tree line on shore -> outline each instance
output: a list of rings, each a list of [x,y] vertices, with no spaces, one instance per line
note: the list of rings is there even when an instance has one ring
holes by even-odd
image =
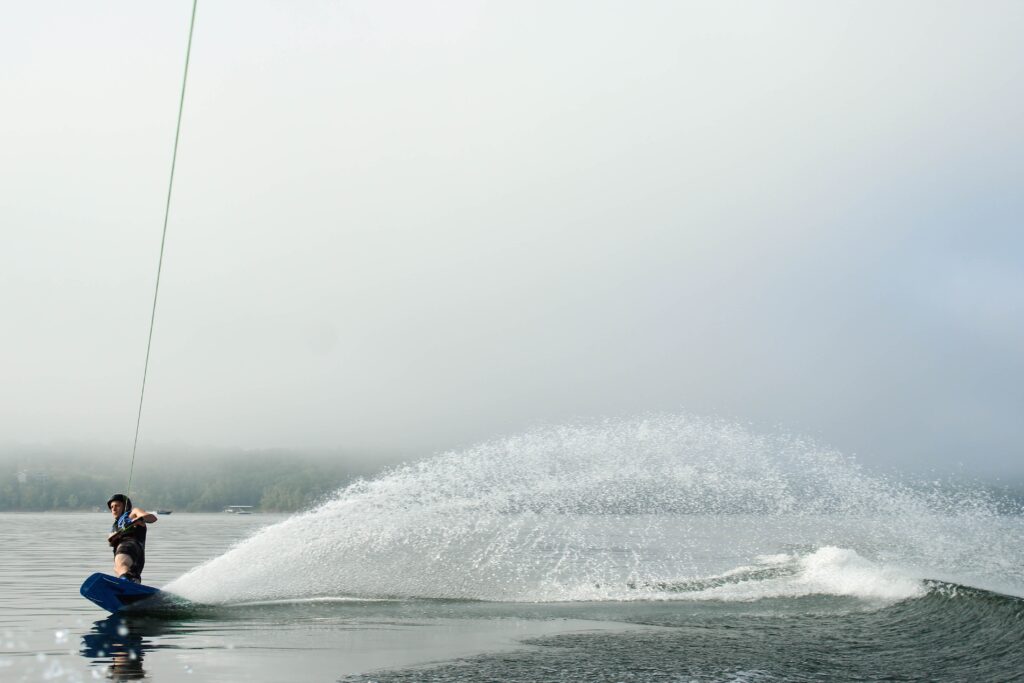
[[[395,454],[382,454],[371,457],[356,457],[343,453],[299,453],[284,450],[245,451],[235,450],[203,451],[167,448],[139,459],[134,467],[130,494],[136,504],[147,509],[204,512],[220,511],[231,505],[247,505],[263,511],[290,512],[311,508],[354,480],[378,475],[388,465],[400,462]],[[102,510],[110,494],[124,491],[128,483],[129,458],[96,452],[40,451],[0,449],[0,511]],[[1024,514],[1024,481],[992,483],[975,482],[966,489],[984,491],[1000,512]]]
[[[135,464],[130,494],[136,504],[149,510],[219,511],[230,505],[247,505],[263,511],[291,512],[311,507],[355,479],[379,473],[380,466],[346,457],[307,456],[286,451],[167,455]],[[91,455],[0,453],[0,511],[93,510],[102,509],[110,494],[124,491],[128,483],[129,465],[127,459]]]

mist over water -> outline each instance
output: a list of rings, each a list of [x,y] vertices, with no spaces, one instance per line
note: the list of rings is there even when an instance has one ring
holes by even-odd
[[[1023,540],[1009,535],[994,502],[981,495],[912,487],[863,471],[853,459],[795,436],[756,434],[734,423],[683,416],[664,416],[585,422],[534,430],[397,468],[376,479],[355,482],[318,507],[260,531],[221,556],[188,572],[164,588],[198,603],[223,603],[332,597],[461,599],[493,601],[740,600],[820,594],[845,595],[885,604],[926,594],[932,578],[1024,596]]]

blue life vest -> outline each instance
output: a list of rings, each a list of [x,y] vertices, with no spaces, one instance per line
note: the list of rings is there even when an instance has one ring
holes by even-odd
[[[133,527],[125,536],[124,539],[130,539],[137,542],[144,547],[146,538],[147,530],[145,526],[141,524]],[[112,525],[111,532],[121,531],[128,527],[132,522],[130,515],[132,510],[128,508]]]
[[[116,519],[112,526],[111,531],[114,532],[125,529],[132,521],[130,518],[131,510],[126,510],[120,517]]]

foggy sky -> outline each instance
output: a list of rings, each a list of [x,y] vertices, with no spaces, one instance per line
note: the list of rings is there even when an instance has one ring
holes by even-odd
[[[873,465],[1024,476],[1024,239],[1022,235],[1024,5],[1013,2],[444,2],[250,2],[200,0],[139,451],[172,442],[238,447],[347,447],[432,452],[571,418],[686,411],[806,434]],[[3,124],[0,128],[0,353],[5,389],[0,394],[0,442],[98,441],[131,451],[191,2],[44,2],[9,7],[0,36]]]

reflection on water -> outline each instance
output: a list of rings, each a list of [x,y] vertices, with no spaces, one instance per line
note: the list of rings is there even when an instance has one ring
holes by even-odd
[[[168,645],[155,643],[153,639],[169,630],[167,622],[150,618],[114,615],[106,619],[94,622],[89,633],[82,636],[81,655],[91,660],[92,668],[101,670],[108,678],[117,681],[139,680],[145,678],[144,660],[146,653],[158,649],[168,648]]]

